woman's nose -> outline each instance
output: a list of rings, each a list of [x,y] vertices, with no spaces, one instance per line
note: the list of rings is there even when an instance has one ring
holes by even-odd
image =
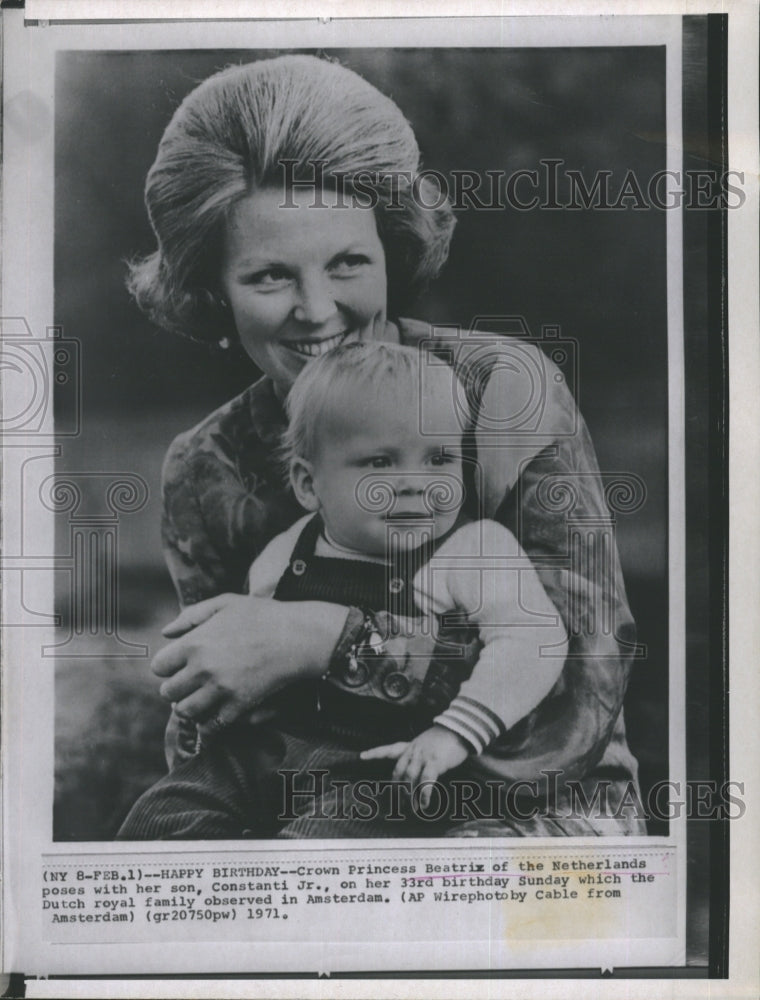
[[[307,277],[298,285],[298,296],[294,310],[294,316],[300,322],[316,325],[323,324],[335,314],[337,307],[330,280],[325,277]]]

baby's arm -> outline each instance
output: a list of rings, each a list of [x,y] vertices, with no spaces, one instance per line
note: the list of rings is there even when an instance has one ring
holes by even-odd
[[[435,722],[459,734],[477,754],[534,709],[551,690],[561,674],[568,648],[566,629],[556,609],[547,596],[534,567],[511,532],[494,521],[476,521],[464,527],[437,551],[425,574],[416,578],[421,606],[439,615],[451,614],[453,608],[477,626],[483,647],[470,677],[461,686],[458,694]]]
[[[377,747],[362,753],[363,759],[395,759],[394,780],[432,781],[463,762],[469,754],[478,754],[537,706],[553,687],[561,673],[567,651],[567,634],[558,612],[548,598],[534,568],[512,534],[497,522],[481,521],[467,525],[450,538],[415,579],[415,591],[420,608],[441,617],[452,613],[478,625],[482,648],[470,678],[464,682],[449,706],[434,721],[434,725],[410,742]]]

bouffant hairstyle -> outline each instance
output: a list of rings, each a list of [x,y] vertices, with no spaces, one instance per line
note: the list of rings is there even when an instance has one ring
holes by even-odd
[[[360,76],[335,62],[307,55],[288,55],[228,68],[206,79],[183,100],[167,126],[146,181],[145,200],[158,247],[154,253],[131,264],[128,285],[140,308],[158,325],[212,343],[235,334],[231,313],[223,304],[218,283],[218,267],[227,212],[238,199],[262,187],[284,185],[284,160],[291,180],[314,181],[317,162],[326,187],[337,184],[351,192],[352,177],[371,190],[378,230],[386,252],[390,315],[397,315],[441,268],[446,259],[455,220],[450,205],[424,175],[413,185],[399,180],[402,171],[417,177],[421,160],[414,133],[396,105]]]

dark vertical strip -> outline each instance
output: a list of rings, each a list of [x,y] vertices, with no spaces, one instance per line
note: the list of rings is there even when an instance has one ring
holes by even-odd
[[[10,973],[5,991],[2,993],[2,997],[11,1000],[23,1000],[26,996],[26,977],[20,973]]]
[[[720,206],[704,207],[695,187],[707,175],[720,179],[727,166],[726,69],[726,16],[690,16],[683,19],[684,249],[684,292],[686,444],[686,695],[687,779],[691,782],[711,779],[719,786],[728,776],[727,659],[727,424],[726,209]],[[716,819],[708,822],[695,817],[687,822],[687,965],[705,968],[710,977],[727,977],[729,841],[727,820]],[[720,186],[715,182],[710,193],[717,196]]]
[[[709,635],[709,610],[710,606],[708,481],[709,471],[708,433],[710,421],[708,405],[708,229],[706,212],[685,208],[683,217],[685,415],[687,432],[685,440],[686,590],[686,780],[702,780],[710,771],[708,735],[710,724],[709,680],[710,676]],[[685,206],[689,206],[689,181],[696,171],[709,168],[707,141],[707,83],[708,37],[706,15],[683,18],[682,76],[684,171]],[[710,915],[710,824],[687,818],[686,965],[708,972]]]
[[[710,619],[710,657],[711,671],[709,685],[710,725],[710,777],[721,785],[727,780],[729,769],[728,740],[728,384],[727,237],[727,209],[723,204],[708,211],[708,410],[710,417],[708,439],[709,485],[708,489],[709,529]],[[729,855],[729,822],[722,818],[710,821],[710,925],[709,974],[712,979],[728,977]],[[723,178],[728,164],[727,67],[727,15],[708,15],[708,156]]]

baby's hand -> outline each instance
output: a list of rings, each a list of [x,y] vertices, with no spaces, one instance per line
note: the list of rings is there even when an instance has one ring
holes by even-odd
[[[440,725],[434,725],[410,742],[400,742],[363,751],[359,756],[364,760],[388,759],[397,761],[392,775],[393,781],[408,781],[413,787],[424,782],[435,782],[438,777],[459,765],[473,752],[468,743],[452,731]],[[421,795],[421,806],[426,807],[429,803],[431,795],[431,788],[424,788]]]

